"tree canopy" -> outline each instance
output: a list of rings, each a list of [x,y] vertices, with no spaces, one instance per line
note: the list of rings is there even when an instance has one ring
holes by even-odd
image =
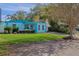
[[[62,4],[64,3],[60,4],[48,4],[35,7],[34,11],[33,9],[34,13],[36,13],[41,17],[44,19],[48,18],[49,21],[54,21],[58,22],[59,21],[63,22],[68,25],[68,26],[70,33],[71,37],[72,36],[76,27],[79,23],[79,4],[72,3]]]

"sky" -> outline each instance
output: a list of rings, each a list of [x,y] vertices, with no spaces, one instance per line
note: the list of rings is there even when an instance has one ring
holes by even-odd
[[[36,4],[32,3],[0,3],[0,7],[2,12],[1,14],[2,16],[2,20],[5,20],[6,16],[6,15],[10,15],[15,13],[15,12],[19,10],[23,10],[27,12],[28,14],[30,12],[30,8],[32,8],[36,6]]]

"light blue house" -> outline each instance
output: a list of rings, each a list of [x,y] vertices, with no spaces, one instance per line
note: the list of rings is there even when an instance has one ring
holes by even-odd
[[[17,27],[19,31],[32,30],[36,33],[41,32],[47,32],[48,27],[47,26],[46,22],[36,22],[23,20],[9,20],[11,21],[0,22],[0,32],[4,32],[4,28],[7,27],[11,27],[16,26]]]

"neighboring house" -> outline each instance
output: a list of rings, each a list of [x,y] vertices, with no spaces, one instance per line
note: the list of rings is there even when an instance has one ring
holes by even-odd
[[[32,30],[34,30],[35,33],[42,32],[47,32],[48,28],[47,23],[45,22],[36,22],[23,20],[9,20],[11,21],[7,21],[3,22],[5,21],[1,22],[0,23],[0,32],[4,32],[4,28],[7,27],[13,27],[14,26],[18,27],[19,31]]]

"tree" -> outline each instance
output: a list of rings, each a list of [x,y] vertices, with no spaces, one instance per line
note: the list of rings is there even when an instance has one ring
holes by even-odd
[[[17,11],[16,14],[17,19],[25,20],[26,14],[26,12],[21,10],[19,11]]]
[[[37,7],[36,11],[36,13],[39,13],[40,16],[43,15],[41,16],[46,15],[49,20],[49,22],[52,20],[56,22],[60,21],[69,26],[68,27],[68,28],[70,32],[70,36],[73,40],[74,36],[73,36],[75,33],[75,29],[78,24],[79,24],[79,19],[78,21],[79,17],[79,4],[76,4],[71,3],[67,4],[47,4],[40,7]],[[37,11],[38,9],[40,11],[38,12]]]
[[[11,14],[13,15],[9,15],[5,16],[8,18],[6,19],[17,20],[16,14]]]
[[[36,7],[35,7],[31,10],[32,12],[32,14],[35,18],[35,16],[39,16],[40,21],[42,19],[44,22],[47,18],[47,14],[46,14],[48,9],[46,8],[48,7],[44,7],[47,5],[43,4],[37,4]]]
[[[52,10],[51,15],[51,16],[55,16],[55,17],[60,19],[66,24],[67,24],[70,32],[70,36],[73,40],[74,37],[72,36],[76,33],[74,32],[76,27],[79,23],[79,19],[78,21],[79,17],[79,4],[56,4],[58,5],[54,8],[53,8],[54,12]],[[51,8],[52,8],[52,6],[50,4]]]
[[[15,14],[9,15],[7,15],[7,19],[16,20],[25,20],[26,18],[26,12],[22,10],[17,11]]]

